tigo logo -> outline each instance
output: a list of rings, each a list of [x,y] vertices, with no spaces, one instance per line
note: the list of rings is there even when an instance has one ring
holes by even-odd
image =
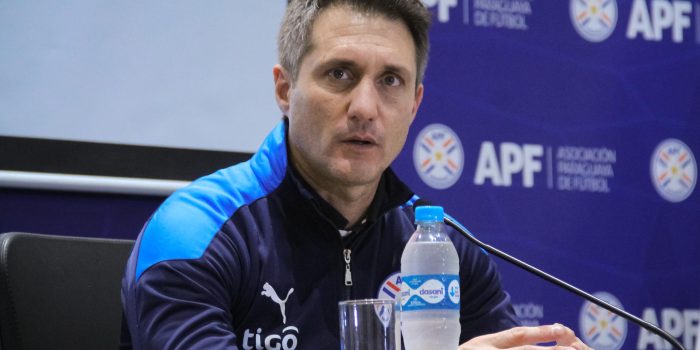
[[[450,187],[458,181],[462,173],[464,161],[464,153],[460,140],[455,132],[447,126],[440,124],[431,124],[424,128],[419,134],[415,141],[413,153],[414,166],[421,179],[429,186],[436,189],[445,189]]]
[[[570,0],[570,17],[576,31],[585,39],[591,42],[600,42],[608,38],[613,32],[616,26],[618,16],[618,12],[616,0]]]
[[[652,156],[651,165],[651,173],[652,181],[657,191],[661,197],[671,202],[680,202],[691,196],[697,181],[697,164],[692,152],[688,146],[680,140],[674,139],[667,139],[660,143],[655,150]]]

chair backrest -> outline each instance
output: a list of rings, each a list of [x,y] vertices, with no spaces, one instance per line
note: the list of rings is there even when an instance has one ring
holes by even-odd
[[[57,236],[13,232],[0,235],[0,341],[2,350],[65,349],[77,350],[84,349],[118,349],[121,324],[120,284],[124,268],[134,242],[127,240]]]

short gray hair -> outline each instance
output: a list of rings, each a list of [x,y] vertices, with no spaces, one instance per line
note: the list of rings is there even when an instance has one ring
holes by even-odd
[[[416,85],[422,82],[427,64],[429,48],[428,30],[431,22],[431,15],[420,0],[289,0],[287,8],[283,19],[278,38],[278,51],[280,64],[291,73],[292,81],[296,81],[299,71],[301,62],[306,53],[311,49],[311,32],[315,20],[324,9],[339,5],[348,6],[360,12],[381,14],[392,20],[397,19],[402,20],[408,28],[412,36],[415,47],[415,58],[417,67]]]

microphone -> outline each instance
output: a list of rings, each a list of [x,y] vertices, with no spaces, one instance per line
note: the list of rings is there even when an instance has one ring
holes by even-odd
[[[473,236],[471,232],[450,216],[445,214],[444,222],[454,229],[468,240],[487,252],[494,255],[555,285],[579,296],[642,327],[659,336],[680,350],[685,350],[682,344],[667,332],[653,324],[646,321],[626,311],[608,303],[579,288],[572,285],[539,269],[520,260],[506,253],[480,241]],[[427,201],[419,198],[413,205],[414,211],[417,206],[423,206],[432,205]]]

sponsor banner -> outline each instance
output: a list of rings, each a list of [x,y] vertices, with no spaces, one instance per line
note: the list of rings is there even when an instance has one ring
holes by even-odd
[[[392,166],[419,196],[440,205],[483,241],[587,290],[600,291],[603,298],[665,329],[690,349],[697,339],[700,302],[700,230],[700,195],[697,189],[697,157],[700,145],[700,0],[599,0],[531,1],[425,0],[435,15],[430,61],[425,80],[425,98],[406,141],[406,146]],[[519,319],[526,325],[565,323],[596,349],[671,349],[661,339],[596,307],[584,306],[584,301],[495,258]]]

